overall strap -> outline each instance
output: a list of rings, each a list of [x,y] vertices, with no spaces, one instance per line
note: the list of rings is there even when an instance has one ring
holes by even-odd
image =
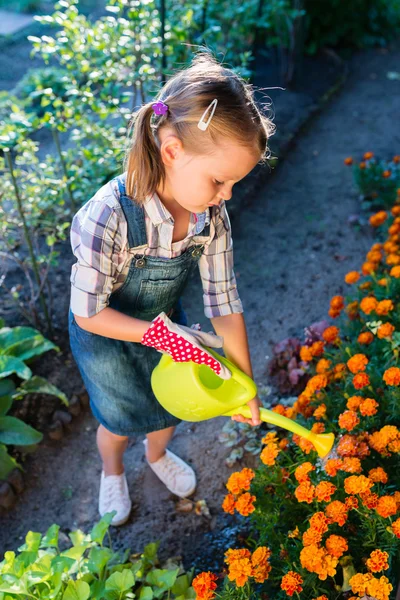
[[[144,210],[143,206],[137,204],[131,197],[127,196],[125,186],[126,176],[126,172],[115,178],[118,184],[120,195],[119,200],[127,222],[128,230],[128,242],[130,248],[140,246],[147,245],[147,236],[145,222]]]

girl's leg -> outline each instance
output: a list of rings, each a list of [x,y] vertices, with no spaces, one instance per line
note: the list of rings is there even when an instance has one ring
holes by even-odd
[[[100,425],[97,431],[97,446],[103,462],[103,468],[105,476],[114,475],[120,475],[124,472],[123,457],[125,451],[128,444],[128,437],[114,434],[101,425]]]
[[[172,437],[175,430],[175,426],[164,429],[146,434],[147,442],[147,446],[146,455],[149,462],[155,462],[165,455],[165,451],[168,444]]]

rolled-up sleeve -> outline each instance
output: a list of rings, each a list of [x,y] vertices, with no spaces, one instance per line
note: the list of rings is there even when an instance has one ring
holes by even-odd
[[[74,215],[71,226],[70,237],[72,251],[78,261],[72,266],[70,279],[71,285],[71,310],[76,316],[89,317],[93,316],[105,308],[109,302],[109,297],[112,292],[118,269],[118,255],[121,249],[121,234],[119,230],[119,222],[120,216],[114,207],[102,202],[91,200]]]
[[[210,318],[243,312],[242,302],[239,297],[233,263],[233,246],[229,216],[226,210],[225,201],[220,204],[220,211],[210,229],[210,234],[214,233],[210,244],[206,245],[202,256],[199,262],[199,268],[203,289],[204,311],[206,317]]]

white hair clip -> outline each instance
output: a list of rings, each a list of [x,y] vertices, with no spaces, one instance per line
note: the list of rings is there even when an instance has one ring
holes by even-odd
[[[214,114],[218,101],[217,99],[214,99],[207,108],[204,112],[202,116],[197,125],[200,130],[205,131],[208,127]],[[209,117],[207,122],[204,121],[204,118],[212,106],[212,111],[210,117]]]

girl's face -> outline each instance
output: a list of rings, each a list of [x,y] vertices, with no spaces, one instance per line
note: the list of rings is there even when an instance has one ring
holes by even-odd
[[[168,209],[177,209],[178,205],[191,212],[198,213],[205,211],[207,207],[231,199],[233,185],[245,177],[257,164],[261,157],[247,148],[242,147],[232,142],[228,142],[221,146],[215,146],[215,150],[212,154],[196,156],[189,155],[184,151],[181,140],[170,130],[164,128],[159,131],[160,149],[166,172],[165,187],[157,187],[157,194]]]

